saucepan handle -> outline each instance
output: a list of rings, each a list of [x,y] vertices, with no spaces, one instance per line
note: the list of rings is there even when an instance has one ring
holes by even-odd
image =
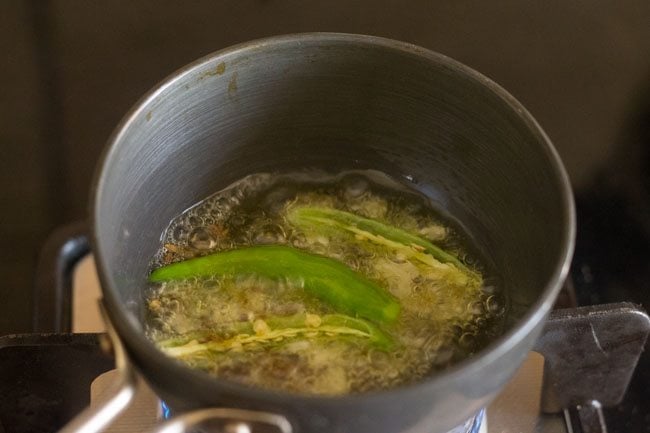
[[[104,306],[100,303],[100,308],[107,330],[106,345],[111,347],[114,354],[118,378],[109,393],[111,397],[105,402],[95,407],[88,408],[76,417],[58,433],[99,433],[105,430],[132,402],[137,390],[139,382],[137,374],[130,362],[121,341],[108,317]],[[217,433],[292,433],[293,429],[287,419],[280,415],[265,412],[225,408],[208,408],[189,412],[177,415],[157,426],[151,433],[174,433],[189,432],[196,428],[209,428],[209,431]]]
[[[35,319],[33,328],[35,332],[41,333],[56,332],[72,332],[72,314],[71,307],[73,271],[81,259],[90,252],[90,246],[87,222],[79,221],[57,229],[49,236],[41,250],[37,266],[34,299]],[[137,377],[129,363],[122,345],[103,308],[100,302],[100,310],[107,328],[107,334],[102,336],[104,344],[112,349],[118,373],[118,378],[109,391],[110,399],[96,407],[89,407],[74,418],[59,431],[63,433],[97,433],[103,431],[132,401],[137,389],[138,383]]]
[[[37,311],[34,332],[71,332],[70,300],[72,295],[72,271],[81,259],[90,252],[90,247],[87,222],[81,221],[64,226],[51,234],[42,249],[39,257],[36,282],[35,305]],[[61,429],[59,433],[98,433],[104,431],[132,402],[138,388],[140,381],[129,360],[120,339],[110,321],[103,306],[100,301],[100,309],[108,332],[103,336],[105,345],[113,351],[118,376],[108,393],[111,397],[99,405],[87,408]],[[269,413],[236,409],[212,408],[180,414],[156,427],[154,433],[167,433],[189,431],[193,428],[210,425],[211,431],[229,433],[292,433],[291,424],[283,416]]]
[[[98,433],[104,431],[132,402],[137,390],[139,381],[136,373],[130,363],[124,348],[109,319],[102,303],[100,301],[100,310],[107,329],[107,335],[103,342],[109,348],[113,351],[118,377],[108,393],[108,400],[96,406],[87,408],[68,423],[59,433]]]
[[[82,258],[90,252],[90,248],[88,224],[84,221],[79,221],[60,227],[51,233],[40,250],[35,276],[33,301],[34,313],[33,331],[37,333],[67,333],[72,331],[72,290],[74,269]]]
[[[548,413],[564,412],[568,422],[579,423],[585,433],[604,433],[605,429],[601,408],[619,404],[623,398],[650,332],[650,319],[643,309],[631,303],[617,303],[555,310],[551,312],[542,334],[534,349],[544,356],[544,376],[542,392],[542,411]]]

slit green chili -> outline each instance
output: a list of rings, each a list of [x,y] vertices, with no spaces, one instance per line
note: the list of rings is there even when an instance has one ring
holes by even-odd
[[[154,270],[149,277],[151,282],[159,282],[197,277],[220,276],[252,276],[287,282],[290,286],[302,288],[308,294],[315,297],[332,306],[335,310],[377,322],[392,323],[399,317],[400,305],[397,300],[378,285],[336,260],[302,251],[288,246],[266,245],[248,247],[220,252],[171,264]]]
[[[284,344],[296,338],[311,338],[323,336],[345,336],[364,339],[378,349],[386,351],[391,349],[395,344],[391,337],[369,322],[365,320],[339,314],[319,316],[308,314],[298,314],[292,316],[267,318],[263,321],[259,320],[254,322],[239,322],[219,327],[218,329],[192,332],[158,342],[159,347],[168,355],[179,358],[190,356],[204,351],[217,352],[225,352],[253,345],[263,345]],[[223,335],[231,336],[224,338]]]
[[[306,206],[299,206],[289,209],[287,216],[290,222],[299,226],[323,226],[330,227],[364,237],[364,236],[373,241],[390,247],[401,246],[414,248],[423,251],[442,263],[448,263],[452,264],[462,271],[470,271],[460,260],[429,241],[399,228],[371,219],[363,217],[347,212],[331,208]]]

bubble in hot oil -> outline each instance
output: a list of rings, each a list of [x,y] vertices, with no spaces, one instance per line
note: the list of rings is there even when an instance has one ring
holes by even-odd
[[[280,226],[276,224],[266,224],[259,228],[256,232],[254,239],[255,244],[273,244],[284,243],[286,239],[286,235]]]
[[[369,184],[367,180],[363,177],[359,175],[348,175],[341,180],[342,194],[344,199],[355,199],[359,198],[363,196],[367,193],[369,188]]]
[[[205,207],[207,212],[209,212],[213,217],[217,218],[221,218],[229,213],[232,207],[230,202],[228,198],[224,196],[219,196],[207,202]]]
[[[497,292],[497,288],[493,285],[484,285],[481,289],[483,293],[487,294],[488,295],[492,295]]]
[[[496,295],[491,295],[486,299],[485,303],[485,307],[490,316],[494,317],[499,316],[503,313],[504,308]]]
[[[198,250],[209,250],[213,248],[217,245],[217,241],[207,228],[203,227],[197,227],[190,233],[189,240],[189,245],[194,248]]]
[[[469,303],[467,307],[468,312],[472,313],[473,315],[478,316],[482,315],[485,312],[483,303],[479,301],[475,301],[470,303]]]
[[[463,334],[462,334],[458,341],[460,346],[464,349],[466,350],[471,349],[474,345],[476,341],[476,335],[473,333],[467,332]]]
[[[482,317],[479,317],[474,320],[474,323],[477,329],[483,329],[487,325],[487,321],[486,319]]]
[[[433,364],[438,366],[442,366],[450,362],[454,355],[454,350],[451,346],[447,346],[439,349],[435,354],[433,360]]]
[[[455,324],[450,327],[450,330],[454,336],[458,337],[462,335],[464,332],[464,330],[462,326],[458,324]]]
[[[203,224],[203,221],[201,217],[195,214],[193,214],[189,216],[188,221],[190,225],[190,226],[195,227]]]
[[[481,288],[483,294],[488,295],[493,295],[499,292],[499,287],[502,287],[502,283],[499,277],[493,276],[488,276],[483,280],[483,284]]]
[[[287,185],[274,188],[266,194],[261,203],[262,207],[266,209],[271,213],[276,214],[282,211],[288,201],[295,197],[297,192],[296,188]]]
[[[186,240],[188,234],[188,230],[187,229],[184,225],[180,224],[179,223],[172,231],[171,235],[174,243],[180,243]]]
[[[295,233],[291,235],[290,240],[291,243],[294,247],[303,249],[307,247],[309,245],[307,240],[305,236],[301,233]]]
[[[233,213],[231,217],[228,219],[228,223],[230,226],[237,227],[241,227],[246,225],[248,221],[248,218],[244,215],[240,213]]]
[[[461,252],[458,256],[459,260],[467,265],[471,267],[477,265],[477,261],[476,257],[472,255],[465,252]]]

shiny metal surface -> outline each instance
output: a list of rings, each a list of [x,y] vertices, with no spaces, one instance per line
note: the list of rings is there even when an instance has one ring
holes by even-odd
[[[194,411],[176,416],[157,427],[152,433],[178,433],[195,431],[196,428],[206,428],[215,433],[293,433],[291,426],[284,417],[268,413],[234,409],[213,408]]]
[[[58,433],[98,433],[104,431],[131,403],[136,394],[138,380],[119,337],[111,323],[107,318],[105,309],[100,307],[107,331],[107,350],[109,345],[115,357],[116,368],[119,374],[116,381],[108,392],[110,396],[106,402],[99,406],[87,408],[61,429]]]
[[[598,406],[611,407],[620,403],[624,396],[650,332],[650,319],[643,309],[631,303],[620,303],[556,310],[552,312],[541,336],[536,343],[535,350],[544,355],[545,363],[542,411],[552,413],[580,406],[588,406],[595,400]]]
[[[445,432],[461,423],[489,402],[513,374],[531,348],[566,274],[573,247],[575,220],[571,190],[557,154],[536,122],[516,100],[488,79],[450,59],[409,44],[365,36],[334,34],[303,34],[256,41],[213,54],[181,70],[147,95],[125,118],[113,136],[97,178],[94,202],[94,248],[108,311],[134,362],[164,399],[180,411],[211,406],[232,406],[284,414],[297,430],[313,432]],[[507,333],[476,356],[420,384],[373,394],[335,398],[306,397],[256,390],[191,371],[162,356],[142,334],[142,293],[151,257],[169,220],[187,207],[244,175],[262,171],[283,171],[312,167],[334,172],[347,169],[374,168],[410,183],[463,225],[501,273],[511,301]]]

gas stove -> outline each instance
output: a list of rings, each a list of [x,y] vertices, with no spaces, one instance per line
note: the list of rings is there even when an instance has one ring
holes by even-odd
[[[100,290],[93,259],[90,254],[83,224],[74,224],[55,232],[44,248],[37,277],[35,334],[0,337],[0,433],[47,432],[58,431],[86,407],[98,407],[111,397],[111,387],[120,377],[113,358],[106,349],[106,329],[99,310]],[[449,433],[525,433],[576,432],[589,433],[650,432],[647,398],[642,386],[650,371],[647,353],[642,357],[624,401],[602,411],[598,403],[581,407],[549,407],[543,396],[544,357],[532,351],[513,379],[495,400],[475,417]],[[168,416],[164,406],[143,380],[136,377],[138,385],[132,404],[105,431],[134,433],[150,431]],[[558,300],[559,308],[575,305],[594,282],[584,275],[588,270],[578,248],[573,275],[578,290],[566,286]],[[627,359],[618,373],[623,393],[636,363],[648,330],[641,320],[639,329],[632,333],[638,350],[616,355]],[[591,331],[580,331],[578,335],[594,334],[587,340],[596,346],[588,350],[601,350],[606,356],[608,342],[597,337],[593,322],[588,321]],[[548,323],[561,331],[568,327],[580,327],[580,322],[568,322],[560,313]],[[586,389],[597,389],[594,385],[602,377],[581,381]],[[623,309],[636,309],[632,304],[625,304]],[[613,307],[606,312],[620,311]],[[576,353],[581,357],[588,357],[583,353]]]

